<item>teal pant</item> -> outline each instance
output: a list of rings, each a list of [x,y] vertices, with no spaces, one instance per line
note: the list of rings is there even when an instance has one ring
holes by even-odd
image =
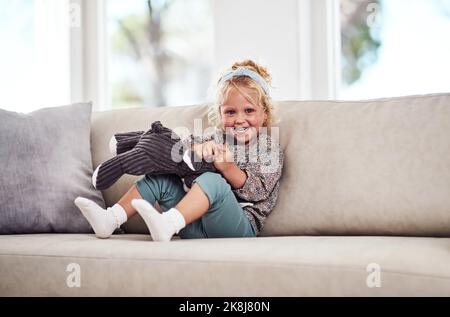
[[[179,236],[183,239],[208,238],[249,237],[255,237],[256,235],[254,228],[241,207],[231,189],[231,187],[221,175],[217,173],[208,172],[199,176],[194,182],[198,184],[208,198],[209,202],[209,209],[202,217],[189,224],[179,232]],[[175,206],[186,194],[183,188],[183,183],[179,177],[172,175],[146,175],[136,182],[137,189],[143,198],[153,205],[158,202],[162,210],[166,211]]]

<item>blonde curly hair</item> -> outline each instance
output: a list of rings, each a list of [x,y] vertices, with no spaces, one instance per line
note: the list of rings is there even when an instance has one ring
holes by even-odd
[[[210,124],[217,128],[223,130],[221,118],[220,107],[227,98],[231,88],[235,88],[238,92],[248,100],[252,102],[252,98],[245,93],[240,87],[254,90],[258,96],[258,103],[263,109],[266,115],[266,119],[263,124],[263,127],[267,127],[269,131],[272,125],[277,122],[275,111],[275,105],[272,99],[268,96],[260,85],[250,77],[242,76],[233,77],[223,83],[220,82],[221,76],[215,87],[215,94],[213,103],[210,106],[208,110],[208,119]],[[266,68],[258,64],[252,60],[248,59],[243,61],[234,63],[231,68],[231,70],[235,70],[239,67],[244,67],[259,74],[270,86],[272,81],[271,76]]]

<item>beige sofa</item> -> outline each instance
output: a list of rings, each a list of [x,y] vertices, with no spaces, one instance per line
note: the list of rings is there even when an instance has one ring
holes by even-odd
[[[105,240],[96,239],[93,234],[48,234],[0,236],[0,296],[44,295],[81,296],[382,296],[450,296],[450,93],[353,102],[315,101],[279,102],[281,141],[286,157],[279,200],[259,237],[253,238],[182,240],[175,238],[169,243],[153,242],[139,216],[132,217],[122,228],[127,232]],[[153,120],[160,120],[170,127],[184,126],[192,129],[195,118],[201,118],[206,127],[206,106],[128,109],[94,113],[92,121],[91,146],[94,167],[110,157],[107,141],[114,132],[147,129]],[[108,205],[113,204],[130,186],[135,177],[126,176],[103,194]]]

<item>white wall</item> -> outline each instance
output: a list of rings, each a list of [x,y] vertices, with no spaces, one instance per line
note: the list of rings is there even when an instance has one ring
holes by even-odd
[[[223,70],[228,68],[236,61],[251,58],[267,67],[273,76],[273,93],[274,99],[279,100],[300,99],[299,58],[299,35],[298,4],[297,0],[284,0],[280,1],[272,0],[214,0],[215,34],[215,69]]]
[[[268,67],[274,80],[274,99],[285,100],[332,99],[336,98],[340,77],[340,67],[339,63],[340,53],[339,0],[214,0],[215,42],[215,69],[227,69],[234,61],[251,58]]]

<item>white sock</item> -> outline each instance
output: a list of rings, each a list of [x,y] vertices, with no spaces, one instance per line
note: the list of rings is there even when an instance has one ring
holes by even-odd
[[[74,202],[77,207],[79,208],[94,230],[95,234],[98,238],[109,238],[116,228],[118,228],[127,221],[127,215],[125,211],[121,205],[117,204],[113,206],[106,209],[106,210],[102,208],[93,201],[82,197],[77,197]]]
[[[161,214],[149,203],[142,199],[134,199],[131,203],[144,220],[147,226],[154,241],[170,241],[171,237],[187,225],[183,216],[177,209],[173,208]]]

